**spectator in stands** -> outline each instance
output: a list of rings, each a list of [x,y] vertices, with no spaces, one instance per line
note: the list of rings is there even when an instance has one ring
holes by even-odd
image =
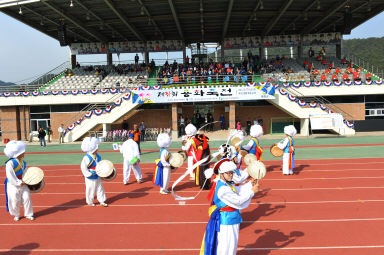
[[[120,83],[118,79],[115,84],[116,89],[117,88],[120,88]]]
[[[341,74],[341,71],[339,67],[338,66],[335,70],[335,74]]]
[[[326,50],[323,46],[322,49],[320,51],[321,54],[324,58],[326,55]]]
[[[48,138],[48,143],[51,143],[51,137],[53,133],[50,125],[49,124],[46,131]]]
[[[224,130],[225,128],[225,119],[224,114],[221,114],[219,120],[220,120],[220,124],[221,130]]]
[[[321,81],[323,82],[327,81],[325,73],[322,73],[321,77],[320,78]]]
[[[306,59],[305,58],[303,65],[303,66],[305,70],[308,64],[308,60]]]
[[[325,75],[329,75],[331,73],[330,69],[325,69],[325,72],[324,70]]]
[[[140,129],[140,134],[141,132],[140,137],[140,141],[144,141],[145,139],[145,131],[146,127],[144,123],[144,121],[142,121],[139,127]]]
[[[313,63],[312,63],[308,65],[308,72],[311,72],[312,69],[314,69],[314,67]]]
[[[365,78],[367,81],[371,81],[372,77],[372,74],[371,73],[367,73],[365,74]]]
[[[58,128],[59,137],[59,141],[60,145],[62,143],[64,143],[64,133],[65,129],[64,128],[64,124],[60,124],[62,125]]]
[[[343,80],[344,82],[347,81],[349,82],[350,81],[349,76],[346,72],[344,75],[343,73]]]
[[[333,74],[331,78],[333,82],[338,82],[338,76],[335,74]]]
[[[358,71],[354,71],[353,74],[353,80],[356,81],[361,81],[361,79],[360,75]]]
[[[76,68],[80,68],[80,65],[78,61],[76,64]]]
[[[127,120],[124,120],[122,124],[122,129],[124,130],[128,130],[129,126]]]
[[[329,70],[334,69],[334,64],[332,61],[330,64],[329,62],[328,68]]]
[[[38,130],[38,136],[40,143],[40,145],[46,147],[46,140],[45,142],[46,131],[40,126]]]
[[[343,66],[347,65],[347,59],[344,57],[341,61],[342,66],[345,67]]]
[[[185,64],[187,64],[188,66],[189,62],[189,56],[187,55],[185,59]]]
[[[139,57],[137,53],[136,54],[134,58],[135,64],[136,65],[138,65],[139,61]]]
[[[313,58],[314,56],[314,52],[311,46],[309,50],[308,49],[308,54],[309,58]]]

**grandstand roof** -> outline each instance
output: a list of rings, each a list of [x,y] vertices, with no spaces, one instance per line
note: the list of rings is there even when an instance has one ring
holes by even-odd
[[[182,40],[187,43],[200,42],[219,42],[226,37],[275,35],[284,34],[301,34],[342,31],[344,22],[344,10],[346,5],[350,6],[352,13],[352,28],[356,27],[380,13],[384,10],[384,1],[380,0],[238,0],[116,0],[21,0],[6,1],[2,0],[0,4],[0,11],[56,39],[58,38],[58,25],[61,18],[65,20],[71,42],[102,42],[113,41]],[[69,6],[73,1],[73,7]]]

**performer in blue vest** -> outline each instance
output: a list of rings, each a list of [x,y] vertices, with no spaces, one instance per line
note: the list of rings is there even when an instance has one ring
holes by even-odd
[[[263,135],[263,130],[262,126],[258,125],[252,125],[250,129],[251,140],[250,140],[248,144],[242,147],[242,149],[244,149],[248,151],[250,153],[256,155],[257,159],[257,160],[262,160],[262,155],[263,151],[262,149],[258,138],[262,135]]]
[[[215,191],[209,195],[211,195],[211,206],[209,211],[210,219],[207,225],[200,252],[200,255],[235,255],[237,250],[238,243],[239,229],[240,224],[243,220],[239,211],[248,207],[254,194],[259,190],[258,182],[254,180],[244,185],[239,186],[235,186],[232,180],[236,168],[236,164],[228,159],[221,159],[215,166],[213,170],[220,175],[220,180],[217,181]]]
[[[6,162],[5,168],[6,172],[5,188],[6,200],[6,207],[10,214],[14,217],[14,221],[20,221],[20,211],[21,203],[23,203],[25,217],[30,220],[34,220],[33,213],[33,209],[31,200],[30,195],[30,191],[27,185],[22,182],[22,175],[26,168],[26,162],[23,160],[26,148],[26,144],[21,141],[16,141],[12,140],[6,144],[6,146],[4,149],[4,154],[9,158]]]
[[[168,150],[169,145],[171,144],[171,140],[168,134],[166,133],[162,133],[158,135],[157,139],[157,143],[160,148],[161,148],[160,153],[160,158],[155,161],[156,165],[156,166],[153,178],[153,183],[158,186],[160,186],[160,194],[165,194],[163,195],[169,194],[169,190],[168,189],[170,181],[171,167],[169,160],[170,158],[170,154]]]
[[[97,199],[101,206],[107,207],[108,205],[104,202],[106,201],[106,197],[101,179],[96,173],[95,170],[97,163],[101,161],[101,157],[98,153],[98,139],[94,137],[90,138],[91,137],[86,137],[83,141],[81,145],[82,151],[87,153],[83,158],[80,167],[85,180],[86,188],[86,203],[90,206],[96,206],[93,202],[96,193]]]
[[[286,138],[281,142],[276,144],[280,149],[284,151],[283,156],[283,165],[282,170],[284,175],[291,175],[293,174],[293,170],[295,166],[294,161],[295,150],[294,149],[294,141],[292,137],[298,133],[293,125],[289,125],[284,127],[284,133],[286,134]]]

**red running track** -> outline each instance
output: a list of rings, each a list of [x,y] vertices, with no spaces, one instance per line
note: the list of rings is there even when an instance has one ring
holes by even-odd
[[[10,215],[5,213],[5,195],[0,193],[0,207],[4,213],[0,215],[0,254],[198,254],[203,233],[208,220],[206,192],[202,192],[198,198],[183,205],[177,203],[171,195],[160,195],[151,182],[153,169],[153,164],[142,164],[143,175],[146,182],[141,184],[134,183],[132,173],[130,185],[122,186],[121,165],[117,165],[119,175],[113,182],[104,182],[110,208],[85,206],[84,192],[85,186],[78,166],[45,166],[46,185],[43,192],[31,195],[36,219],[33,223],[25,219],[15,223]],[[266,161],[269,172],[261,184],[262,191],[256,194],[249,208],[242,212],[244,222],[241,227],[238,254],[328,254],[384,254],[384,216],[382,212],[384,208],[384,170],[382,166],[384,159],[371,159],[319,160],[297,160],[297,170],[294,176],[283,176],[277,161]],[[196,193],[197,189],[188,179],[175,188],[180,196],[190,196]],[[172,181],[181,175],[182,168],[172,173]]]

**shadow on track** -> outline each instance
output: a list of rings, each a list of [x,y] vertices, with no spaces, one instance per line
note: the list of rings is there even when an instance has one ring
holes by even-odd
[[[246,255],[250,254],[255,255],[268,255],[271,251],[280,249],[289,245],[294,242],[300,237],[304,236],[304,233],[300,231],[293,231],[288,234],[283,233],[280,230],[268,229],[263,230],[259,229],[255,230],[255,234],[262,234],[254,243],[246,245],[245,248],[237,253],[239,255]],[[241,234],[240,237],[241,239]]]
[[[4,252],[0,252],[0,255],[16,255],[14,254],[22,255],[26,255],[30,254],[33,250],[34,249],[38,248],[40,245],[37,243],[26,243],[28,244],[19,245],[12,248],[8,251]]]

